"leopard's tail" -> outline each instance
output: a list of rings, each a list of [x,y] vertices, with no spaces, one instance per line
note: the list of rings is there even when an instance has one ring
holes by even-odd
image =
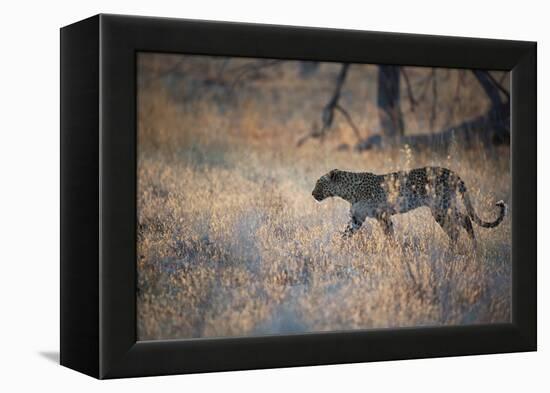
[[[498,218],[492,222],[488,222],[481,220],[475,211],[471,201],[464,182],[461,179],[458,184],[458,189],[462,195],[463,201],[469,216],[476,224],[482,227],[487,228],[492,228],[498,226],[502,221],[506,215],[507,207],[503,200],[499,200],[496,204],[500,209],[500,213]]]

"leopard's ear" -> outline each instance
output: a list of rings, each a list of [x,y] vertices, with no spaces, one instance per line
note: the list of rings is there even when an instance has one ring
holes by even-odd
[[[329,179],[332,181],[336,181],[338,179],[340,172],[338,169],[334,169],[329,172]]]

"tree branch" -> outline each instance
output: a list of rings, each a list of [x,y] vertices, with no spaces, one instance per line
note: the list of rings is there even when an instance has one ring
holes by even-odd
[[[433,127],[436,119],[437,113],[436,111],[437,107],[437,86],[436,69],[432,67],[432,103],[430,119],[429,123],[430,125],[430,130],[433,130]]]
[[[411,84],[407,73],[406,72],[404,67],[401,67],[401,72],[404,78],[406,85],[407,94],[409,99],[411,110],[413,112],[414,112],[417,102],[413,94]]]
[[[353,130],[359,142],[360,140],[361,142],[361,136],[359,130],[352,120],[351,116],[350,115],[341,105],[337,104],[335,108],[336,109],[340,111],[344,116]]]
[[[261,60],[258,62],[248,63],[237,69],[238,73],[236,77],[230,87],[230,93],[234,92],[234,89],[247,74],[258,71],[262,69],[274,66],[280,63],[282,60]]]
[[[506,97],[509,102],[510,98],[510,94],[509,91],[505,89],[502,85],[502,83],[498,81],[492,76],[490,72],[487,72],[488,77],[489,77],[492,82]],[[506,75],[507,74],[503,75],[506,76]]]
[[[485,92],[490,101],[493,107],[498,107],[502,102],[501,98],[499,94],[499,90],[498,86],[494,82],[494,78],[491,77],[488,71],[480,70],[472,70],[472,74],[473,73]]]
[[[335,88],[333,94],[328,102],[323,109],[321,118],[322,124],[320,129],[315,126],[311,132],[303,137],[298,142],[298,147],[302,145],[308,138],[323,138],[328,130],[331,128],[334,118],[334,113],[337,108],[339,99],[341,95],[341,91],[345,81],[350,64],[344,63],[341,68],[336,80]],[[343,108],[338,109],[344,114],[349,122],[351,118]]]

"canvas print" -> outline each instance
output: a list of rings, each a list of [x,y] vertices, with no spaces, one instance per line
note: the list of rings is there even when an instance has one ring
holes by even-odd
[[[271,335],[392,328],[507,323],[511,321],[511,257],[510,74],[502,71],[228,57],[179,54],[137,53],[137,326],[138,340],[183,339]]]

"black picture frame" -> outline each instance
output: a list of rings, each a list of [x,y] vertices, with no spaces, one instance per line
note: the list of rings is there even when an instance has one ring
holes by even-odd
[[[373,361],[526,351],[536,351],[537,335],[536,312],[536,43],[530,42],[309,28],[111,15],[101,14],[61,29],[61,364],[97,378],[109,378]],[[215,338],[136,342],[136,55],[137,51],[233,56],[501,70],[511,71],[511,111],[513,228],[512,243],[513,284],[512,322],[508,324],[387,329],[238,338]]]

